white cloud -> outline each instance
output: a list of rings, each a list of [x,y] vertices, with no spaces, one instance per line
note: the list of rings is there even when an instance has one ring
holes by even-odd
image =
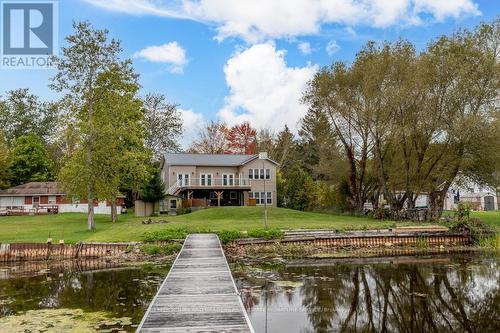
[[[301,42],[298,44],[298,48],[301,53],[305,55],[312,53],[313,50],[312,49],[310,43],[306,42]]]
[[[349,26],[368,26],[382,28],[397,25],[412,25],[434,20],[440,21],[450,18],[456,18],[468,15],[481,15],[476,0],[271,0],[263,0],[241,1],[235,6],[234,0],[177,0],[173,1],[163,0],[83,0],[98,7],[136,15],[153,15],[178,18],[187,18],[208,23],[215,25],[217,33],[216,38],[220,40],[230,37],[240,37],[251,43],[257,43],[268,39],[316,34],[320,31],[322,24],[339,24]]]
[[[340,49],[340,47],[335,40],[332,40],[328,42],[326,47],[325,49],[328,55],[331,56]]]
[[[182,148],[187,149],[192,142],[196,137],[199,130],[203,125],[204,121],[203,114],[194,112],[190,109],[184,110],[186,109],[178,109],[181,115],[183,122],[183,134],[182,138],[181,143]]]
[[[300,99],[307,82],[313,77],[314,73],[318,70],[318,66],[310,65],[303,67],[288,67],[285,61],[285,51],[276,49],[275,45],[271,43],[264,43],[254,45],[247,49],[236,54],[227,61],[224,70],[227,84],[231,92],[225,99],[225,105],[218,113],[219,118],[231,125],[247,120],[254,126],[258,128],[269,128],[280,131],[285,123],[295,132],[297,123],[307,110],[307,106],[301,103]]]
[[[175,41],[169,43],[157,46],[150,46],[143,49],[133,54],[134,58],[140,58],[145,59],[152,62],[161,63],[165,63],[169,65],[169,71],[176,73],[183,73],[183,68],[187,63],[186,55],[186,51]]]

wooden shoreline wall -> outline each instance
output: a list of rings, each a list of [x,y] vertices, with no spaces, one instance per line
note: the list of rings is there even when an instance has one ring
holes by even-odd
[[[400,234],[364,234],[360,233],[355,235],[349,234],[344,235],[340,234],[330,235],[301,235],[272,240],[268,240],[257,238],[242,239],[235,242],[237,245],[242,246],[263,244],[262,245],[278,242],[285,244],[314,244],[321,247],[342,248],[348,247],[357,248],[370,248],[400,246],[466,246],[472,243],[469,233],[460,233],[448,232],[446,233],[424,233],[420,234],[416,233]]]
[[[96,258],[110,257],[120,255],[126,252],[128,247],[137,243],[88,243],[66,244],[36,243],[10,243],[12,244],[0,243],[0,262],[12,262],[38,260],[61,259]]]

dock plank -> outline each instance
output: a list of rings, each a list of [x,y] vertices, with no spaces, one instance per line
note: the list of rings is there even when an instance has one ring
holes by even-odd
[[[186,239],[182,249],[143,318],[136,332],[143,333],[176,333],[185,332],[189,333],[210,332],[243,333],[250,333],[254,332],[238,293],[217,235],[213,234],[191,234]]]

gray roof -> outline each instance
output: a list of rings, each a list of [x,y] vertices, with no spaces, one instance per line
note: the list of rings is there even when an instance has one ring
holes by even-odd
[[[0,196],[13,196],[36,195],[52,195],[61,194],[59,195],[65,194],[56,182],[30,182],[25,184],[24,184],[8,189],[4,190],[0,190]]]
[[[259,157],[257,155],[229,154],[201,154],[179,153],[166,153],[164,156],[166,164],[171,165],[194,166],[240,166]]]

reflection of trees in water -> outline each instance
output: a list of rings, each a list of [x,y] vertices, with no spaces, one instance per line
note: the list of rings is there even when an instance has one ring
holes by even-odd
[[[300,289],[300,294],[310,322],[312,332],[495,332],[500,332],[500,324],[498,320],[500,312],[499,261],[493,261],[477,266],[462,260],[458,265],[434,264],[413,264],[335,265],[312,269],[311,267],[289,268],[286,272],[309,276],[305,278],[297,278],[305,283]],[[324,278],[313,277],[314,272]]]
[[[72,272],[65,274],[48,274],[44,276],[17,278],[6,280],[0,280],[0,297],[4,295],[13,299],[7,304],[0,304],[0,315],[6,315],[33,309],[46,308],[78,308],[87,311],[106,311],[122,316],[133,317],[136,322],[140,320],[145,308],[156,292],[159,283],[152,283],[144,280],[153,276],[138,269],[125,269],[121,270],[103,271],[91,273],[84,273]]]
[[[433,332],[456,331],[460,332],[489,331],[500,331],[498,320],[498,306],[499,292],[498,280],[482,297],[478,297],[477,282],[478,278],[488,278],[475,271],[439,265],[427,266],[412,265],[388,265],[354,266],[348,274],[340,274],[334,281],[336,291],[326,289],[320,284],[306,284],[303,289],[304,301],[311,322],[316,332],[338,331],[345,332]],[[330,310],[320,314],[321,308]],[[329,302],[332,308],[324,307]],[[335,280],[342,280],[341,284]]]

